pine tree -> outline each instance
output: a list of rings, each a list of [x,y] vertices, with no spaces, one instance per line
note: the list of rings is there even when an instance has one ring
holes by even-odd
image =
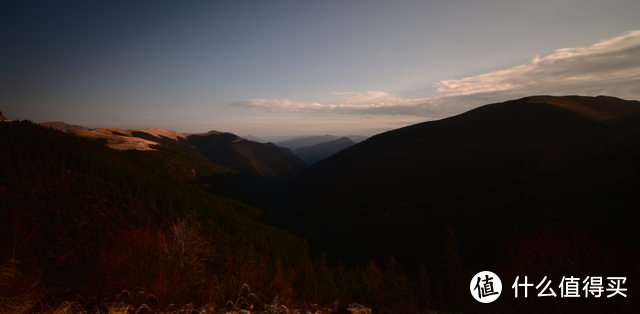
[[[436,265],[439,269],[437,283],[438,303],[444,310],[453,311],[461,309],[464,305],[462,301],[468,298],[468,281],[471,277],[471,272],[462,265],[464,259],[460,256],[459,249],[459,241],[455,236],[452,228],[448,225],[444,230],[443,247],[436,259]]]
[[[324,303],[337,300],[338,294],[337,287],[334,280],[333,269],[327,264],[325,253],[323,252],[320,257],[318,264],[318,273],[319,287],[322,289],[321,294],[322,298],[319,303]]]
[[[418,272],[417,292],[418,296],[418,305],[420,309],[426,309],[430,307],[431,296],[430,295],[430,284],[427,272],[425,267],[423,263],[419,263]]]
[[[305,238],[302,245],[302,249],[303,257],[302,255],[301,274],[300,281],[299,283],[300,293],[303,299],[307,301],[315,302],[315,295],[314,291],[317,285],[317,281],[313,263],[310,256],[309,249],[310,247]]]
[[[415,303],[411,300],[415,300],[415,295],[411,286],[399,264],[393,256],[391,256],[385,266],[384,278],[387,302],[389,308],[400,308],[404,310],[408,310],[407,307]]]
[[[361,293],[364,298],[365,304],[376,307],[383,305],[382,298],[383,294],[381,290],[384,289],[384,276],[382,272],[373,259],[371,259],[367,264],[364,271],[362,272],[362,276],[360,284],[360,288]]]
[[[384,279],[384,283],[387,296],[388,300],[388,306],[401,303],[402,296],[401,281],[402,270],[397,262],[393,256],[390,256],[389,261],[385,264]]]
[[[532,205],[529,218],[533,225],[546,226],[555,225],[556,213],[555,207],[552,201],[547,198],[544,188],[540,185],[536,185],[533,189],[529,202]]]

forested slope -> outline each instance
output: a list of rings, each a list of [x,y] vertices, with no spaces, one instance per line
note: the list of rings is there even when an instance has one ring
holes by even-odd
[[[112,150],[90,140],[24,121],[0,124],[0,171],[0,228],[2,235],[3,261],[9,258],[6,254],[14,254],[13,244],[16,240],[23,245],[19,247],[22,262],[35,265],[43,269],[47,282],[78,287],[85,281],[96,257],[110,239],[123,230],[139,227],[149,227],[153,230],[159,229],[188,214],[193,214],[209,230],[214,229],[224,239],[238,239],[239,235],[250,240],[257,249],[259,243],[270,246],[271,254],[279,256],[286,263],[294,263],[301,259],[298,248],[303,242],[279,230],[254,221],[260,213],[256,209],[231,200],[211,195],[192,185],[180,181],[125,152]]]

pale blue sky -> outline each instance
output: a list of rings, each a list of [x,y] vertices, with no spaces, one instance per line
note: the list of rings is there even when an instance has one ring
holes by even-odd
[[[17,1],[0,5],[3,46],[0,56],[0,110],[10,119],[29,119],[35,122],[59,121],[91,127],[166,128],[182,132],[205,132],[213,129],[247,135],[373,134],[413,123],[446,117],[485,104],[539,93],[596,95],[602,92],[622,98],[640,98],[640,41],[640,18],[640,1],[597,0],[344,1],[118,1]],[[564,53],[556,50],[581,47]],[[532,64],[537,55],[542,62]]]

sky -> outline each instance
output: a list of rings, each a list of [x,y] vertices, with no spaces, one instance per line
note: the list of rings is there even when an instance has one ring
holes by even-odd
[[[25,119],[37,122],[61,121],[93,128],[112,127],[128,129],[163,128],[183,132],[229,131],[241,136],[348,135],[371,135],[417,123],[451,117],[482,105],[534,95],[603,95],[640,100],[640,0],[513,0],[355,1],[351,0],[295,1],[32,1],[3,1],[0,5],[0,111],[9,119]]]

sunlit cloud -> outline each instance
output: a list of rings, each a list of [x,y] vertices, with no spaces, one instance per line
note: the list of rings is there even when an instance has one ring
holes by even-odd
[[[416,116],[429,119],[438,119],[461,113],[482,105],[535,95],[605,95],[628,99],[640,99],[640,31],[632,31],[625,35],[603,41],[587,47],[568,48],[560,49],[547,56],[538,56],[529,62],[507,69],[459,79],[441,80],[432,86],[443,96],[428,98],[409,98],[381,91],[353,92],[334,92],[330,95],[343,95],[347,97],[335,104],[303,103],[289,100],[248,99],[235,101],[227,104],[234,107],[255,109],[271,112],[319,114],[333,114],[371,116]]]

